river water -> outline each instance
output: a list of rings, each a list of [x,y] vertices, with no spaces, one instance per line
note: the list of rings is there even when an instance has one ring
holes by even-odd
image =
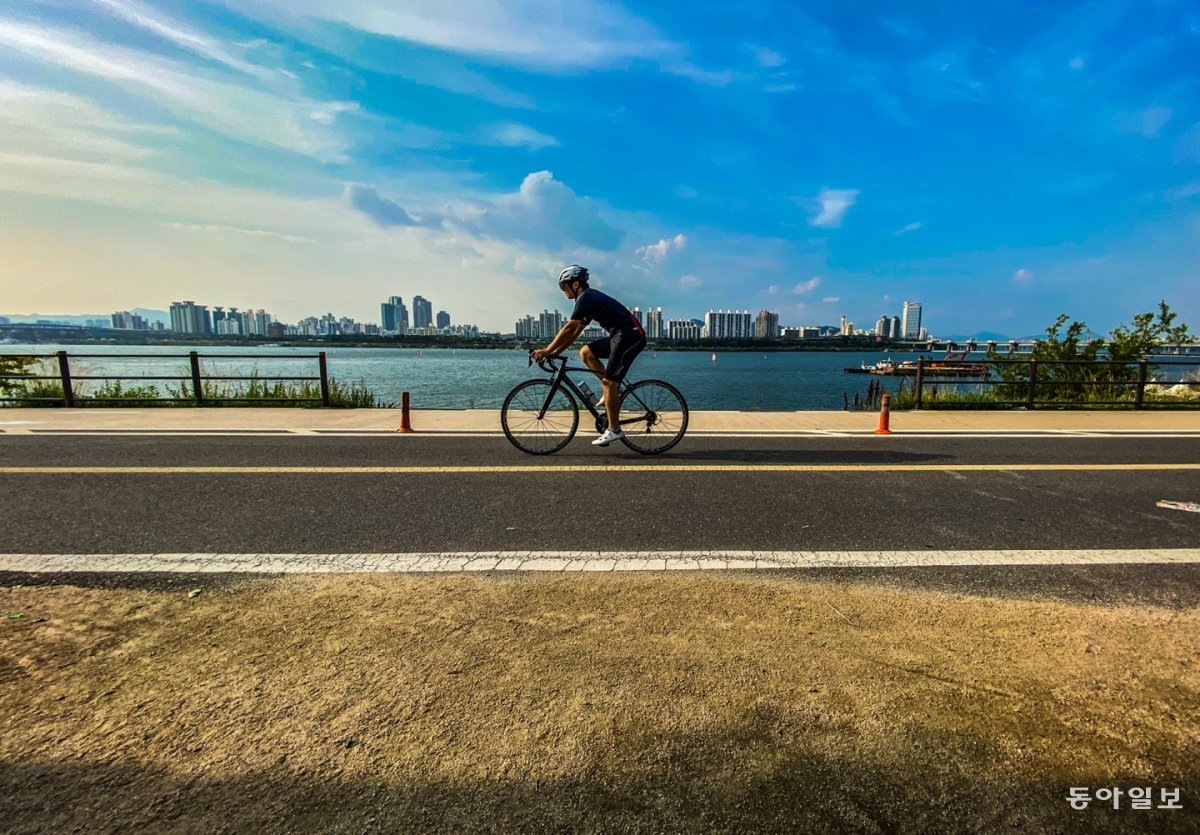
[[[708,351],[646,351],[636,361],[628,379],[660,378],[677,386],[693,410],[840,410],[874,378],[893,390],[900,378],[845,374],[842,369],[872,363],[891,355],[885,352],[819,352],[815,351],[717,352],[715,362]],[[362,381],[384,404],[398,403],[401,391],[409,390],[413,408],[499,408],[508,392],[518,381],[546,375],[535,366],[529,369],[525,349],[363,348],[326,348],[329,375],[345,383]],[[300,347],[150,346],[38,345],[0,345],[0,354],[70,352],[72,375],[191,376],[186,353],[195,349],[200,355],[203,375],[317,376],[317,359],[301,359],[297,355],[315,355],[316,349]],[[894,354],[897,360],[916,358],[914,354]],[[1174,367],[1170,376],[1176,380],[1182,368]],[[58,373],[56,362],[46,373]],[[175,355],[161,360],[150,355]],[[135,355],[131,358],[116,358],[115,354]],[[1185,369],[1195,371],[1200,364]]]

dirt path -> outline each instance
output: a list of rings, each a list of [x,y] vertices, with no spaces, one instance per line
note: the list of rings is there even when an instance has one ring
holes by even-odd
[[[1195,831],[1200,801],[1200,610],[1033,602],[757,575],[676,574],[590,576],[320,576],[207,585],[203,593],[54,586],[5,588],[0,594],[0,818],[14,831],[127,830],[192,831],[561,830],[987,830]],[[1064,798],[1069,786],[1182,788],[1183,812],[1070,808]]]

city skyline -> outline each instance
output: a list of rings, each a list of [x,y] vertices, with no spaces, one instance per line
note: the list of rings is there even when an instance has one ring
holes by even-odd
[[[541,314],[527,314],[517,319],[513,330],[486,331],[474,325],[452,324],[449,312],[439,309],[431,322],[433,303],[417,294],[412,303],[423,310],[420,320],[409,325],[408,307],[400,296],[393,296],[381,304],[379,322],[362,322],[332,313],[303,317],[294,324],[280,321],[275,315],[260,309],[239,310],[236,306],[198,304],[190,300],[172,302],[167,312],[142,308],[113,312],[107,320],[80,314],[58,322],[71,323],[83,319],[86,326],[131,330],[163,330],[168,318],[170,332],[241,336],[325,335],[331,333],[356,333],[372,335],[514,333],[518,336],[554,336],[570,314],[544,308]],[[921,302],[905,300],[902,306],[906,326],[912,311],[913,323],[910,329],[901,328],[901,316],[881,316],[874,328],[857,326],[843,314],[838,328],[811,322],[805,324],[781,322],[779,311],[762,308],[755,314],[748,310],[705,310],[702,318],[676,318],[665,314],[662,306],[643,308],[636,306],[628,308],[652,339],[670,339],[670,333],[689,334],[693,322],[702,338],[768,338],[783,335],[817,335],[820,331],[835,330],[845,335],[875,335],[893,339],[926,338],[927,330],[921,326]],[[603,332],[593,325],[586,333],[599,337]],[[56,319],[38,318],[41,323],[52,324]],[[8,316],[0,316],[0,322],[8,323]]]
[[[403,16],[381,1],[200,4],[67,0],[0,9],[0,210],[7,223],[0,261],[9,312],[129,310],[145,298],[191,298],[195,287],[295,321],[335,292],[343,312],[359,320],[377,316],[379,300],[427,284],[465,320],[494,331],[555,301],[557,272],[572,261],[590,267],[599,287],[629,305],[777,309],[784,320],[873,322],[901,298],[924,298],[927,316],[952,333],[979,326],[1012,333],[1037,333],[1063,312],[1103,332],[1166,298],[1186,321],[1200,319],[1200,64],[1200,16],[1184,0],[1023,3],[945,9],[907,1],[873,13],[768,0],[751,9],[567,0],[548,16],[544,2],[405,4]]]

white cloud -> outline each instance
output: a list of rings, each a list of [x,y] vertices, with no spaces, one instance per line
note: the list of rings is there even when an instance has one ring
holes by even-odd
[[[235,57],[219,42],[205,35],[189,30],[145,5],[127,0],[92,0],[92,2],[117,17],[153,33],[178,46],[262,80],[270,80],[276,72]]]
[[[347,184],[344,189],[344,202],[365,214],[381,227],[450,227],[478,236],[509,242],[518,241],[539,246],[549,251],[557,251],[581,245],[603,251],[611,251],[617,247],[622,233],[603,219],[593,201],[578,195],[547,170],[526,175],[518,192],[490,198],[478,198],[441,214],[433,212],[415,213],[395,200],[382,196],[374,186]]]
[[[159,224],[160,228],[219,236],[230,235],[278,239],[290,243],[315,243],[315,239],[309,237],[280,233],[267,230],[242,228],[219,224],[194,224],[175,222],[165,222]]]
[[[526,175],[517,193],[502,196],[476,216],[458,221],[468,230],[510,241],[523,241],[554,249],[580,244],[604,251],[615,250],[623,233],[602,219],[595,203],[588,198],[579,196],[568,186],[555,178],[551,172],[543,170]]]
[[[1027,283],[1032,280],[1033,276],[1032,272],[1024,268],[1017,269],[1012,276],[1012,282],[1022,284]]]
[[[702,283],[701,279],[693,275],[684,275],[679,280],[679,286],[686,288],[693,288],[698,286]]]
[[[125,163],[96,162],[37,154],[0,152],[0,169],[6,173],[0,180],[0,194],[35,195],[109,207],[115,206],[159,213],[171,219],[184,218],[244,228],[261,228],[264,218],[269,218],[272,226],[292,234],[301,234],[317,238],[331,234],[360,232],[364,226],[360,214],[346,211],[339,201],[329,198],[315,199],[291,197],[264,189],[240,188],[201,178],[192,179]]]
[[[796,284],[792,289],[792,293],[796,295],[803,295],[811,292],[821,283],[822,279],[818,276],[814,276],[807,281]]]
[[[767,292],[772,295],[778,295],[781,291],[780,285],[771,285],[767,288]]]
[[[822,299],[822,303],[837,303],[841,301],[841,297],[826,297]]]
[[[497,144],[508,147],[523,147],[535,151],[548,147],[559,146],[558,140],[529,126],[513,122],[506,122],[493,126],[490,130],[490,138]]]
[[[809,221],[811,225],[824,228],[834,228],[839,227],[846,212],[855,203],[860,191],[855,189],[823,189],[815,198],[820,208],[815,217]]]
[[[147,158],[157,153],[155,148],[139,143],[151,139],[178,136],[178,128],[129,121],[78,96],[44,88],[27,86],[0,78],[0,146],[7,151],[124,161]]]
[[[687,237],[681,233],[669,239],[661,239],[655,244],[639,247],[635,250],[635,254],[647,263],[653,265],[661,264],[665,261],[672,250],[678,251],[684,249],[687,243]]]
[[[529,67],[588,68],[618,65],[636,59],[657,61],[666,69],[683,75],[696,69],[686,62],[684,46],[663,38],[651,23],[629,14],[619,5],[599,0],[575,0],[567,10],[560,0],[528,0],[519,4],[505,0],[407,0],[402,5],[388,0],[362,0],[350,4],[325,0],[224,0],[229,5],[250,16],[261,18],[265,10],[281,21],[302,18],[321,20],[438,49],[480,56],[506,63]]]
[[[360,105],[356,102],[334,101],[319,103],[316,108],[309,113],[309,119],[325,126],[333,125],[341,113],[357,113],[360,109]]]
[[[1075,56],[1070,60],[1069,65],[1071,69],[1078,71],[1083,69],[1086,63],[1084,57],[1080,56]]]
[[[893,233],[894,236],[898,236],[919,230],[924,225],[920,222],[912,222],[900,228]]]
[[[394,200],[381,196],[375,187],[361,184],[348,184],[344,186],[343,199],[346,204],[364,213],[381,227],[410,226],[430,227],[434,228],[442,226],[443,216],[431,213],[414,215]]]
[[[321,120],[332,123],[338,113],[353,110],[358,105],[314,100],[300,94],[290,95],[211,79],[188,71],[174,62],[140,51],[112,45],[72,31],[51,29],[0,19],[0,44],[44,63],[94,77],[144,95],[176,116],[238,140],[261,146],[272,146],[315,158],[322,162],[345,162],[348,149],[346,141]]]
[[[764,68],[775,68],[783,65],[786,61],[783,55],[767,47],[753,46],[751,48],[757,65]]]

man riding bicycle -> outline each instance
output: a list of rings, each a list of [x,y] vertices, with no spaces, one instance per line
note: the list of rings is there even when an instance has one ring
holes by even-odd
[[[612,297],[588,286],[589,274],[587,269],[578,265],[571,265],[563,270],[559,277],[559,286],[567,298],[575,301],[575,307],[567,322],[547,347],[533,351],[533,358],[538,361],[555,356],[570,347],[587,325],[594,320],[608,332],[608,336],[593,341],[581,349],[581,358],[588,367],[601,378],[607,423],[605,431],[592,444],[603,447],[623,437],[619,422],[619,388],[633,361],[646,345],[646,337],[643,327],[626,307]],[[599,360],[607,360],[607,366]]]

